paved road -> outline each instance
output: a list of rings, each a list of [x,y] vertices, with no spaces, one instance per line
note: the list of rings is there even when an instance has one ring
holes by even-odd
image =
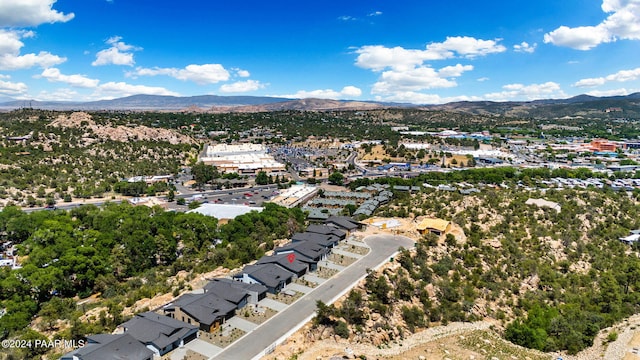
[[[331,279],[318,286],[314,290],[285,309],[244,337],[219,353],[214,359],[252,359],[265,353],[263,352],[290,330],[311,316],[316,311],[316,301],[320,300],[326,303],[330,303],[346,289],[350,288],[361,278],[366,275],[368,269],[373,269],[387,261],[401,247],[409,248],[414,245],[413,241],[405,237],[386,235],[375,235],[366,237],[365,241],[372,250],[364,257],[341,272]]]

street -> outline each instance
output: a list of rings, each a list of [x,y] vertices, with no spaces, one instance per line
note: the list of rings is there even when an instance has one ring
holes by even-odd
[[[317,287],[309,293],[242,338],[220,352],[214,359],[249,359],[258,358],[265,354],[265,350],[269,348],[291,330],[307,320],[316,311],[316,302],[320,300],[328,304],[334,301],[351,288],[366,275],[368,269],[373,269],[386,262],[397,252],[400,247],[409,248],[415,244],[411,239],[402,236],[382,235],[374,235],[363,239],[372,250],[368,254],[327,281]]]

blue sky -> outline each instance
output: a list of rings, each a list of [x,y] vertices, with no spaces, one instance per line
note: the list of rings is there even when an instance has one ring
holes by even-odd
[[[324,1],[276,0],[271,1],[237,0],[1,0],[0,5],[0,98],[87,101],[141,94],[188,96],[209,94],[331,98],[336,99],[371,100],[433,104],[464,100],[529,100],[545,98],[564,98],[585,93],[597,96],[622,95],[640,91],[640,0],[496,0],[487,2],[460,0],[359,0]]]

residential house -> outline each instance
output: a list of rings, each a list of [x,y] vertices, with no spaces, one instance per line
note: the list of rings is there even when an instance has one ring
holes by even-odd
[[[267,289],[264,285],[258,284],[248,284],[243,282],[225,278],[215,278],[204,287],[205,291],[209,291],[215,293],[219,291],[224,291],[228,287],[240,289],[247,292],[249,295],[248,302],[252,304],[257,304],[261,300],[265,298],[267,293]]]
[[[343,216],[330,216],[325,222],[326,225],[334,226],[347,232],[355,231],[364,227],[364,224],[356,221],[349,217]]]
[[[331,235],[336,236],[340,240],[344,240],[346,236],[346,232],[342,230],[332,226],[324,225],[313,224],[308,226],[305,232],[310,233],[314,233],[326,235]]]
[[[274,249],[275,254],[286,254],[293,253],[304,256],[316,262],[320,261],[325,260],[329,253],[329,249],[318,244],[313,242],[305,241],[299,242],[293,242],[281,247]]]
[[[192,324],[188,324],[172,318],[152,312],[146,312],[137,315],[130,320],[117,327],[126,334],[128,334],[143,344],[149,349],[153,351],[155,355],[161,356],[176,348],[183,346],[192,340],[197,338],[198,331],[198,327]]]
[[[120,360],[124,359],[135,360],[153,360],[154,352],[130,335],[126,334],[98,334],[87,337],[85,345],[61,356],[60,360]]]
[[[301,233],[296,233],[292,235],[291,239],[293,243],[299,242],[310,241],[322,246],[328,249],[332,249],[333,247],[337,246],[339,242],[339,238],[335,236],[308,232]]]
[[[250,284],[261,284],[267,287],[267,291],[271,293],[276,294],[283,290],[285,286],[293,281],[294,274],[275,264],[269,263],[270,264],[248,265],[244,267],[243,271],[239,277],[244,282]]]
[[[247,305],[251,296],[248,291],[240,287],[234,286],[233,281],[229,282],[225,282],[211,281],[204,286],[204,290],[206,294],[213,294],[218,297],[223,299],[235,305],[236,309],[240,309]]]
[[[311,264],[318,264],[307,257],[301,255],[291,254],[275,254],[277,255],[264,256],[258,260],[256,264],[260,265],[263,264],[275,264],[292,273],[299,277],[303,276],[306,272],[310,271]]]
[[[185,294],[173,302],[165,306],[162,310],[164,314],[172,318],[191,324],[197,325],[201,331],[212,332],[218,329],[223,323],[234,315],[237,305],[226,300],[213,293],[207,293],[201,294]]]
[[[451,230],[451,222],[446,220],[434,218],[427,218],[421,221],[417,226],[417,229],[420,234],[432,233],[439,236]]]

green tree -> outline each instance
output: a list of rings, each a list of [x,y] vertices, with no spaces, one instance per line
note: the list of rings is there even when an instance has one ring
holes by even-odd
[[[195,181],[197,186],[200,187],[212,181],[213,179],[218,177],[219,175],[216,168],[213,166],[205,164],[203,162],[199,162],[192,166],[191,171],[192,176]]]
[[[344,183],[344,176],[342,173],[335,171],[337,172],[333,172],[328,178],[329,183],[335,185],[343,185]]]
[[[264,171],[259,171],[256,176],[256,177],[255,181],[257,185],[265,185],[269,184],[269,177],[268,177],[266,172]]]

